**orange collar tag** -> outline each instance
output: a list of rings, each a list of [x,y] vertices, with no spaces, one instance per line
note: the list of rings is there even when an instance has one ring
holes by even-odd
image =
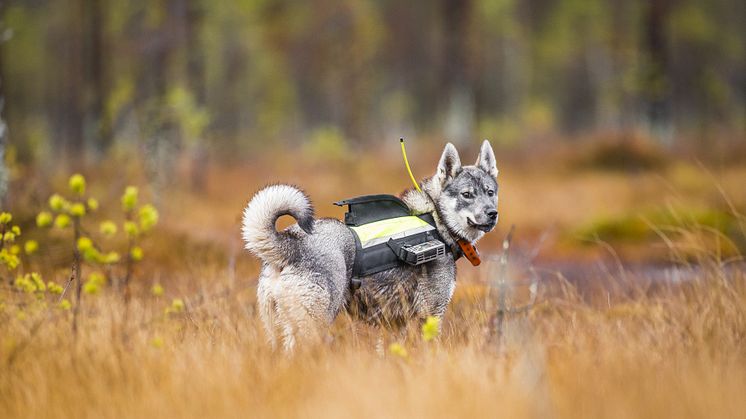
[[[473,266],[479,266],[481,262],[480,256],[478,251],[476,247],[471,243],[464,240],[459,240],[457,242],[461,249],[464,255],[469,261]]]

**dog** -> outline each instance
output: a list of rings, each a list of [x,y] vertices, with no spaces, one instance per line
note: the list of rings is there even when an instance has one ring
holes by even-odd
[[[351,284],[356,248],[353,233],[340,220],[327,218],[315,219],[312,203],[304,192],[292,185],[278,184],[265,187],[253,196],[243,212],[242,235],[247,250],[263,260],[257,291],[259,315],[270,344],[276,348],[281,338],[284,351],[292,352],[299,340],[318,340],[343,308],[354,318],[385,327],[400,328],[415,319],[421,321],[430,316],[442,318],[454,292],[456,277],[456,265],[452,251],[426,264],[414,266],[404,265],[360,279],[360,286],[353,291]],[[409,188],[399,196],[416,213],[432,213],[438,231],[447,246],[456,250],[458,239],[474,243],[494,228],[498,220],[498,171],[493,150],[489,142],[484,140],[474,166],[462,166],[458,152],[450,142],[445,146],[435,174],[421,182],[421,191]],[[276,220],[284,215],[290,215],[298,222],[280,232],[275,227]]]

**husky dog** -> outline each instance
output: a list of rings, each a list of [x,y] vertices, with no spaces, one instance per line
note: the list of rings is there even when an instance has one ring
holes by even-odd
[[[474,166],[462,166],[457,150],[449,142],[444,148],[435,175],[420,182],[421,190],[409,189],[400,198],[416,213],[432,213],[439,233],[452,251],[433,261],[417,266],[401,266],[361,278],[361,285],[353,291],[351,287],[352,271],[356,248],[354,235],[340,220],[325,218],[315,219],[312,205],[308,197],[296,187],[282,184],[268,186],[256,193],[243,212],[242,235],[247,249],[263,261],[258,287],[259,313],[270,343],[274,348],[281,337],[285,351],[292,351],[297,340],[317,340],[343,308],[354,317],[379,325],[398,328],[413,319],[422,320],[430,316],[442,317],[453,294],[456,277],[456,267],[453,252],[458,252],[458,239],[474,243],[494,228],[498,220],[497,171],[494,153],[488,141],[484,141]],[[291,215],[298,223],[278,232],[274,224],[281,215]]]

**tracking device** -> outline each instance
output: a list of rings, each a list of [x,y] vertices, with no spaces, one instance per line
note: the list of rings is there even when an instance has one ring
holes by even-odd
[[[423,243],[411,245],[405,244],[401,246],[398,255],[400,259],[411,265],[418,265],[432,261],[440,257],[445,255],[445,244],[438,240],[430,240]]]

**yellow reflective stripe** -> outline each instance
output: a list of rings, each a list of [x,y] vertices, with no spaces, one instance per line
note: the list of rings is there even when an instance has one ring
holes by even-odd
[[[381,238],[401,233],[407,230],[414,229],[425,226],[430,226],[427,222],[415,216],[404,216],[395,218],[382,220],[360,226],[350,227],[358,236],[362,244],[373,239]]]

